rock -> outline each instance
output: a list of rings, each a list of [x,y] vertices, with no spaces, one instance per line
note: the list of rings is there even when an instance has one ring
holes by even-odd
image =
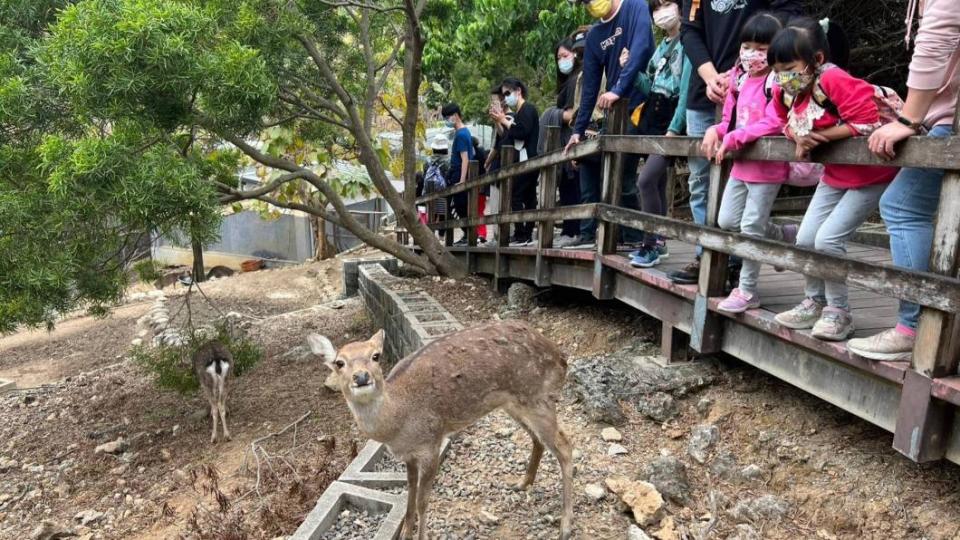
[[[99,512],[91,509],[77,513],[74,517],[74,520],[78,521],[82,526],[89,526],[95,524],[103,519],[105,515],[103,512]]]
[[[507,294],[507,304],[510,309],[525,312],[529,311],[535,307],[535,296],[537,292],[535,288],[523,283],[513,283],[509,288]]]
[[[129,448],[128,442],[121,437],[111,442],[102,444],[95,448],[95,453],[121,454]]]
[[[30,536],[31,540],[50,540],[61,539],[69,537],[76,536],[73,530],[67,528],[59,525],[51,521],[44,521],[32,531]]]
[[[628,449],[621,445],[616,443],[611,443],[608,449],[608,455],[611,456],[624,455],[629,453]]]
[[[686,467],[680,460],[672,456],[661,456],[648,464],[644,471],[643,478],[655,486],[658,491],[670,499],[681,504],[686,501],[690,491],[690,487]]]
[[[634,519],[639,526],[644,527],[660,521],[664,508],[664,500],[662,496],[653,485],[647,482],[630,480],[623,477],[607,478],[605,482],[608,489],[619,497],[633,513]]]
[[[121,476],[127,472],[128,466],[129,465],[123,464],[120,465],[111,469],[110,472],[113,475]]]
[[[765,519],[780,519],[786,516],[790,509],[790,503],[784,499],[771,495],[765,495],[758,497],[739,501],[728,513],[737,523],[754,522]]]
[[[644,531],[635,524],[631,524],[628,530],[628,535],[627,533],[628,540],[652,540]]]
[[[134,347],[139,347],[143,345],[143,339],[139,338],[138,338],[131,340],[131,346]]]
[[[719,428],[715,425],[700,425],[693,428],[688,444],[688,452],[698,463],[702,464],[706,462],[709,451],[716,443],[719,439]]]
[[[171,433],[174,437],[178,435],[181,429],[181,427],[178,423],[176,426],[175,424],[171,430]]]
[[[641,397],[660,392],[676,397],[681,397],[692,391],[705,387],[719,380],[719,371],[715,362],[705,361],[679,365],[664,368],[658,365],[653,357],[645,355],[645,345],[638,341],[637,345],[626,348],[610,355],[578,359],[572,363],[568,372],[568,386],[572,394],[580,401],[591,420],[620,426],[625,420],[618,400],[635,402]]]
[[[762,478],[763,473],[763,469],[759,466],[755,464],[752,464],[745,467],[740,471],[740,475],[745,479],[753,480]]]
[[[172,455],[170,451],[169,450],[164,448],[165,449],[161,449],[161,458],[166,461],[170,461],[172,459]]]
[[[728,479],[734,476],[737,470],[738,465],[735,457],[730,451],[721,451],[715,458],[711,466],[711,470],[714,475],[715,476],[722,479]]]
[[[485,510],[484,510],[479,513],[479,518],[482,523],[489,526],[496,526],[499,522],[499,517]]]
[[[704,397],[699,400],[696,406],[697,412],[703,416],[707,416],[712,408],[713,402],[710,398]]]
[[[643,414],[658,422],[666,422],[674,417],[678,414],[677,406],[672,396],[663,392],[656,392],[654,394],[640,398],[637,404],[638,410]]]
[[[672,516],[668,516],[661,521],[660,528],[652,533],[652,536],[658,540],[681,540],[681,537],[674,519]]]
[[[496,435],[498,438],[505,439],[512,437],[514,430],[513,428],[505,427],[497,430]]]
[[[337,392],[337,393],[341,391],[337,374],[331,371],[324,381],[324,387],[333,392]]]
[[[598,484],[588,484],[584,489],[585,493],[589,499],[595,502],[599,501],[605,498],[606,494],[606,489],[602,486]]]
[[[609,427],[602,430],[601,435],[602,439],[606,442],[618,442],[622,441],[622,435],[617,429],[612,427]]]
[[[729,535],[726,540],[763,540],[759,534],[752,526],[745,524],[741,524],[736,526],[736,533]]]

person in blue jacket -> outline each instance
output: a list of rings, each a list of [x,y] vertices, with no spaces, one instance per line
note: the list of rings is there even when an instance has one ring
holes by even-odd
[[[633,108],[642,102],[643,96],[633,90],[637,76],[647,66],[655,46],[649,9],[645,0],[570,0],[583,5],[592,16],[600,21],[587,32],[582,77],[582,98],[571,137],[566,147],[567,150],[578,144],[585,134],[595,107],[608,110],[621,100],[626,100]],[[585,203],[600,202],[603,170],[597,162],[584,161],[581,165],[581,200]],[[636,184],[639,156],[633,153],[625,158],[621,203],[623,207],[640,210]],[[581,225],[581,245],[589,245],[596,241],[596,220],[582,220]],[[621,228],[624,244],[640,245],[643,233],[634,229]],[[621,67],[619,58],[625,50],[629,52],[629,60]],[[605,75],[606,87],[601,95],[601,82]],[[628,133],[635,130],[631,123]]]

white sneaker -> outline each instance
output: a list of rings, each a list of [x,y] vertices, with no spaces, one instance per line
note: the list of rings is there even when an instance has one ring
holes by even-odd
[[[554,247],[558,249],[568,248],[577,244],[580,243],[580,236],[570,236],[562,235],[554,241]]]
[[[496,248],[498,245],[498,241],[495,239],[491,239],[493,240],[489,240],[485,243],[484,243],[482,247],[489,248]]]

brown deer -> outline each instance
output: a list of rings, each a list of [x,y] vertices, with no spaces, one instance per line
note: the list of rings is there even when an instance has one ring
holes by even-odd
[[[217,432],[218,418],[222,425],[224,440],[230,441],[231,437],[226,423],[227,408],[226,401],[230,383],[232,379],[233,359],[229,349],[219,341],[212,341],[203,345],[193,354],[192,361],[193,368],[201,387],[203,393],[208,402],[213,423],[211,438],[211,443],[217,443]]]
[[[426,508],[439,465],[441,445],[445,437],[468,426],[500,407],[530,433],[534,443],[525,476],[518,487],[524,490],[534,482],[545,446],[556,456],[560,464],[563,486],[563,510],[560,539],[569,539],[572,533],[572,446],[558,425],[556,409],[566,373],[566,363],[557,346],[521,322],[501,322],[472,328],[442,337],[400,361],[385,379],[380,366],[384,336],[381,330],[368,341],[349,343],[338,351],[327,338],[314,334],[307,337],[311,350],[324,360],[337,376],[340,387],[363,435],[386,445],[395,457],[406,464],[408,483],[408,501],[403,528],[403,538],[412,539],[415,526],[419,521],[419,539],[426,539]]]

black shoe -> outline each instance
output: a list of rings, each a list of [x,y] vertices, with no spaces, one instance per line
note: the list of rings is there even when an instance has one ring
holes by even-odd
[[[520,246],[524,246],[532,243],[532,238],[517,237],[515,236],[510,239],[510,245],[519,247]]]
[[[690,263],[680,270],[674,271],[667,274],[668,279],[677,284],[695,284],[699,282],[700,268],[700,261],[698,259]]]

